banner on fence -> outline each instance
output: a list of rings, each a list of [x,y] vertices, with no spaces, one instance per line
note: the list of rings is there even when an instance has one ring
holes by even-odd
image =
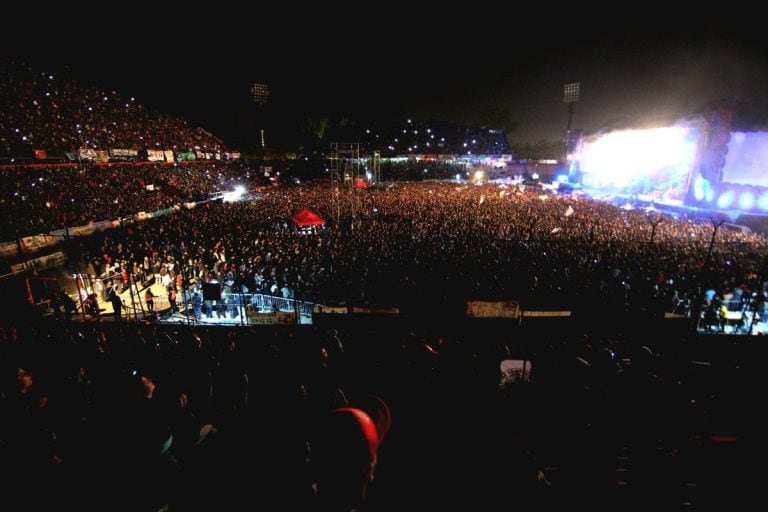
[[[269,325],[273,325],[277,324],[284,325],[297,324],[297,319],[295,313],[279,311],[275,312],[256,312],[248,309],[247,313],[247,317],[250,324]]]
[[[161,162],[165,161],[165,153],[163,150],[147,149],[147,160],[151,162]]]
[[[28,260],[25,264],[21,263],[15,264],[11,266],[11,271],[16,272],[22,270],[26,267],[39,271],[62,266],[66,264],[67,259],[64,251],[56,251],[54,253]]]
[[[152,212],[146,214],[146,218],[150,219],[172,214],[174,212],[174,208],[172,207],[168,208],[159,210]]]
[[[69,232],[70,236],[87,236],[93,234],[96,230],[94,225],[88,224],[90,225],[78,226],[69,228]]]
[[[56,241],[54,237],[50,235],[35,235],[35,236],[22,237],[21,242],[22,249],[24,253],[28,254],[36,252],[41,249],[55,245]]]
[[[571,316],[571,311],[565,310],[560,311],[552,310],[546,310],[542,311],[536,310],[525,310],[521,313],[523,317],[536,318],[543,318],[562,317],[566,318]]]
[[[468,301],[467,304],[466,316],[477,318],[506,318],[515,319],[519,318],[519,305],[518,301],[503,301],[495,302],[473,301]]]
[[[368,314],[399,314],[399,309],[395,307],[385,308],[377,308],[357,307],[353,307],[352,311],[353,313]]]
[[[92,161],[96,160],[97,156],[96,151],[90,148],[81,148],[79,151],[79,159],[86,161]]]
[[[4,243],[0,243],[0,256],[7,258],[15,256],[18,254],[18,244],[15,242],[6,242]]]
[[[344,314],[348,313],[348,308],[344,306],[327,306],[316,304],[313,308],[312,312],[319,314]]]
[[[109,152],[109,156],[114,157],[135,157],[138,155],[138,151],[134,149],[111,149],[107,151]]]

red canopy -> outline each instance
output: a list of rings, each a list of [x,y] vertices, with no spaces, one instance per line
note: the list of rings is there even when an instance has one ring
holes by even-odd
[[[322,225],[326,223],[326,221],[316,214],[306,208],[301,211],[292,217],[299,227],[313,226],[318,225]]]
[[[360,179],[353,183],[356,188],[365,188],[369,185],[364,180]]]

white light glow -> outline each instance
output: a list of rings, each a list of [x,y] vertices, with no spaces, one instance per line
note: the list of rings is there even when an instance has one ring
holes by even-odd
[[[747,191],[740,194],[738,203],[740,210],[748,210],[754,207],[755,203],[755,198],[752,193]]]
[[[718,208],[725,209],[730,207],[733,202],[734,198],[734,192],[729,190],[719,196],[717,200],[717,204]]]
[[[698,131],[692,128],[680,127],[666,127],[646,130],[625,130],[612,132],[584,142],[575,157],[584,176],[584,184],[590,188],[620,193],[636,193],[650,194],[654,192],[667,198],[681,200],[684,194],[688,175],[694,160],[698,141]],[[700,194],[705,197],[705,190],[701,184]]]

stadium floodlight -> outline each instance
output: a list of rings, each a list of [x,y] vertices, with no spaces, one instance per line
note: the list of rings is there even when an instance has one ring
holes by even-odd
[[[258,83],[254,83],[251,88],[251,96],[253,101],[257,106],[261,107],[265,105],[269,97],[270,93],[268,84]]]
[[[580,83],[578,82],[564,84],[564,103],[568,105],[568,115],[565,139],[565,156],[566,160],[570,149],[572,148],[573,142],[571,135],[571,129],[574,106],[575,103],[579,102],[580,98]]]
[[[569,104],[575,103],[579,102],[580,98],[580,85],[579,81],[574,83],[568,83],[564,85],[564,103]]]

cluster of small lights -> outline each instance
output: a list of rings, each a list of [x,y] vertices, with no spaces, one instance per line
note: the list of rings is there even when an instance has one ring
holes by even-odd
[[[251,89],[252,98],[254,102],[259,106],[263,106],[267,101],[269,97],[269,88],[267,84],[258,83],[254,83]]]
[[[386,133],[382,136],[371,128],[365,128],[364,133],[375,147],[382,147],[391,152],[416,153],[420,151],[428,153],[443,152],[448,153],[452,145],[460,145],[463,151],[453,151],[470,155],[475,154],[509,152],[504,149],[506,142],[495,140],[503,136],[503,131],[496,129],[483,129],[483,133],[490,135],[490,139],[482,141],[476,137],[471,137],[473,129],[478,134],[477,129],[469,127],[460,127],[452,128],[448,125],[447,130],[455,130],[456,134],[452,138],[454,142],[446,143],[446,136],[441,136],[431,127],[420,125],[411,119],[406,119],[406,124],[411,126],[397,128],[397,133],[400,133],[403,140],[399,137],[388,138]],[[379,146],[371,139],[381,139],[385,139],[384,145]],[[462,142],[461,137],[465,138]]]
[[[580,83],[576,82],[577,83],[569,83],[564,85],[564,103],[575,103],[579,101],[580,91]]]

